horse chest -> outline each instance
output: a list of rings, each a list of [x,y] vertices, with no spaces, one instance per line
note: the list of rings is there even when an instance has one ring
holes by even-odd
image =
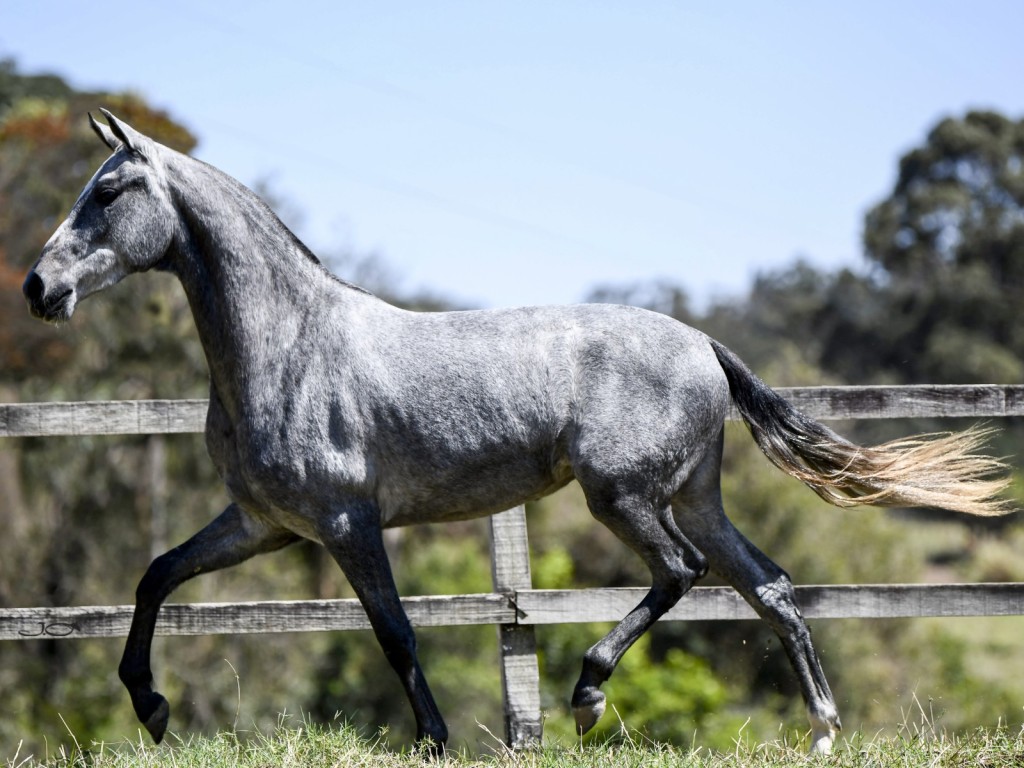
[[[341,498],[364,496],[366,492],[366,458],[330,430],[331,417],[304,412],[285,415],[280,411],[271,411],[264,418],[231,419],[219,400],[212,397],[207,422],[207,438],[208,450],[232,498],[247,507],[272,517],[286,527],[295,530],[297,525],[282,518],[311,519],[321,513],[326,505]]]
[[[214,390],[211,395],[206,428],[206,440],[208,452],[232,499],[249,508],[256,507],[257,495],[246,480],[248,473],[245,468],[249,462],[245,442],[239,438],[239,431],[235,422],[231,419]]]

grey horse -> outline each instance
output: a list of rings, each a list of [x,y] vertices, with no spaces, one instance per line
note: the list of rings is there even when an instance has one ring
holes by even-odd
[[[318,541],[334,556],[364,607],[379,643],[405,689],[415,717],[417,741],[441,750],[449,734],[418,663],[414,634],[401,605],[382,541],[382,528],[486,516],[547,494],[576,479],[594,516],[642,558],[653,576],[650,592],[628,616],[587,652],[571,702],[579,732],[590,730],[606,708],[600,688],[627,649],[710,569],[732,584],[778,634],[795,670],[810,718],[813,751],[829,751],[841,722],[787,574],[746,540],[723,514],[720,490],[723,422],[733,401],[760,447],[774,463],[833,503],[931,506],[983,515],[1001,513],[1002,464],[977,453],[984,435],[978,430],[861,448],[800,413],[753,375],[733,353],[704,334],[665,316],[630,307],[602,305],[427,313],[403,311],[331,275],[255,194],[219,170],[152,141],[105,111],[106,123],[89,122],[113,153],[94,175],[28,275],[22,287],[33,315],[54,323],[69,321],[79,301],[135,272],[156,269],[176,274],[188,297],[212,378],[206,430],[207,447],[234,501],[191,539],[154,560],[138,585],[135,611],[119,672],[141,722],[157,742],[166,732],[170,705],[152,686],[151,642],[159,606],[183,581],[304,539]]]

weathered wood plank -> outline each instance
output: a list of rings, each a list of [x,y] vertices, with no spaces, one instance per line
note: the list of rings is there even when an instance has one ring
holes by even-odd
[[[1018,385],[933,385],[781,388],[777,391],[811,417],[828,420],[845,419],[866,419],[954,417],[987,418],[1018,416],[1024,415],[1024,386]]]
[[[234,603],[168,604],[161,609],[156,632],[161,635],[233,634],[368,629],[370,625],[362,608],[355,599],[342,600],[276,601]],[[86,606],[82,607],[18,608],[0,609],[0,640],[106,637],[127,636],[133,610],[133,606]],[[422,627],[507,623],[515,621],[515,611],[506,596],[495,594],[408,597],[401,601],[413,624]]]
[[[995,616],[1024,614],[1024,583],[1000,583],[996,584],[900,585],[846,585],[797,587],[797,600],[806,618],[887,618],[941,616]],[[620,621],[647,594],[644,588],[620,589],[554,590],[533,590],[517,595],[520,624],[546,624]],[[757,618],[756,614],[735,591],[727,587],[700,587],[692,589],[662,620],[737,620]]]
[[[534,627],[517,624],[514,619],[509,623],[501,623],[498,628],[499,656],[503,696],[506,743],[514,749],[525,748],[541,742],[543,723],[541,715],[539,671]],[[520,506],[490,517],[492,568],[492,578],[495,592],[508,595],[509,605],[515,608],[515,593],[532,588],[525,508]]]
[[[549,624],[599,622],[618,622],[643,599],[647,591],[643,588],[604,588],[580,590],[534,590],[519,593],[516,600],[519,611],[519,621],[523,624]],[[734,590],[724,587],[709,587],[692,589],[662,620],[723,620],[756,618],[756,615]]]
[[[512,593],[518,590],[532,588],[525,507],[519,506],[490,517],[491,547],[492,561],[491,565],[492,579],[496,592]]]
[[[109,435],[116,434],[146,434],[200,432],[204,429],[208,401],[204,399],[183,400],[96,401],[88,402],[24,403],[0,405],[0,437]]]
[[[961,417],[970,418],[998,418],[1024,415],[1024,385],[920,385],[914,386],[816,387],[784,388],[777,390],[809,415],[822,420]],[[187,400],[104,401],[0,404],[0,437],[200,432],[204,429],[207,401],[200,399]]]
[[[968,584],[838,585],[797,587],[797,597],[805,617],[812,619],[859,618],[886,618],[1024,615],[1024,582]],[[506,595],[490,594],[411,597],[402,600],[414,625],[435,627],[471,624],[508,624],[517,621],[522,625],[619,621],[647,592],[641,588],[573,590],[526,590],[516,593],[513,606]],[[321,600],[317,601],[274,601],[245,603],[169,604],[162,608],[156,633],[164,635],[330,631],[369,628],[364,612],[356,600]],[[129,606],[87,606],[77,607],[0,609],[0,640],[126,636],[133,607]],[[663,620],[731,620],[756,618],[755,614],[730,587],[699,587],[692,590]]]
[[[979,583],[972,584],[841,585],[797,587],[797,595],[801,609],[808,618],[873,618],[1003,616],[1024,614],[1024,583]]]

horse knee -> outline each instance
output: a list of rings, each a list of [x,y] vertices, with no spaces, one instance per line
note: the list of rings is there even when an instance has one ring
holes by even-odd
[[[397,641],[387,642],[381,642],[381,647],[386,659],[392,667],[403,674],[413,668],[418,661],[417,651],[415,642],[409,642],[406,638],[402,638]]]
[[[709,560],[705,555],[695,548],[687,552],[687,567],[690,572],[688,579],[687,590],[697,581],[705,577],[709,571]]]

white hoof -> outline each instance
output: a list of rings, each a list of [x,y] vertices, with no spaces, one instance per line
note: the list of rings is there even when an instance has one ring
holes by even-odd
[[[810,752],[812,755],[817,754],[826,755],[831,754],[836,732],[830,728],[826,730],[818,731],[812,731],[811,745]]]
[[[578,734],[582,735],[586,733],[598,722],[605,712],[606,706],[606,701],[604,695],[598,691],[598,697],[593,702],[572,708]]]

